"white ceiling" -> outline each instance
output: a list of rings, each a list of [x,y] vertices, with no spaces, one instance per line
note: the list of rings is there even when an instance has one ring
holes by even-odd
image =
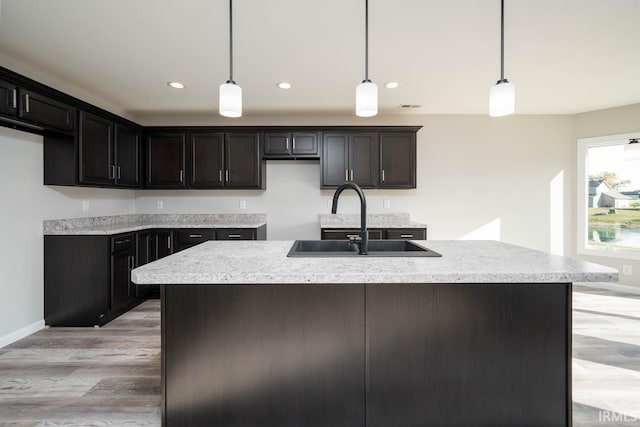
[[[228,0],[0,0],[0,53],[102,99],[130,113],[176,113],[217,111],[217,86],[228,79]],[[505,76],[516,85],[516,114],[568,114],[640,102],[640,0],[505,0]],[[234,78],[243,89],[244,115],[259,113],[353,113],[355,87],[364,77],[364,0],[235,0],[234,5]],[[379,85],[380,113],[459,114],[488,114],[488,90],[499,78],[499,0],[370,0],[370,78]],[[168,88],[166,81],[183,81],[187,87],[183,92]],[[290,81],[294,87],[286,92],[275,87],[277,81]],[[399,104],[419,104],[424,107],[408,112],[399,109]],[[391,90],[382,88],[383,83],[397,80],[401,87]]]

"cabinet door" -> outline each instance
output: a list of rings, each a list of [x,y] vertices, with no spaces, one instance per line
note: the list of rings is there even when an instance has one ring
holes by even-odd
[[[136,266],[141,266],[156,260],[155,240],[154,231],[145,231],[137,233],[136,258]]]
[[[21,101],[19,107],[19,117],[27,121],[40,125],[44,127],[62,131],[72,131],[75,127],[75,108],[63,103],[44,96],[32,91],[21,89]]]
[[[352,133],[349,137],[349,180],[356,183],[363,188],[375,188],[378,183],[379,155],[378,133]]]
[[[264,155],[289,155],[291,152],[291,145],[292,141],[289,133],[287,132],[281,133],[269,132],[264,134]]]
[[[381,161],[380,182],[380,188],[416,188],[416,144],[415,133],[409,132],[382,132],[380,135],[380,157]]]
[[[223,162],[224,156],[224,133],[211,133],[209,134],[194,134],[190,135],[191,164],[190,183],[192,188],[216,188],[224,186],[224,174],[225,174]]]
[[[335,187],[344,183],[349,180],[348,171],[348,133],[325,133],[323,137],[323,154],[321,158],[321,187]]]
[[[185,182],[184,176],[185,168],[185,133],[174,133],[172,134],[152,134],[147,137],[147,175],[146,186],[152,188],[185,188]]]
[[[0,79],[0,114],[6,116],[11,117],[15,117],[17,114],[18,90],[17,86],[9,82]]]
[[[111,284],[111,299],[110,310],[113,311],[123,306],[129,301],[132,296],[131,289],[130,273],[133,266],[134,258],[134,253],[131,251],[126,251],[122,252],[117,252],[111,255],[111,267],[112,271]]]
[[[229,229],[218,229],[216,232],[216,240],[256,240],[256,229]]]
[[[292,138],[291,151],[293,155],[310,156],[318,156],[318,133],[293,133]]]
[[[398,228],[396,229],[385,229],[385,239],[394,240],[426,240],[426,228],[419,228],[415,229],[409,228]]]
[[[115,176],[115,170],[113,150],[113,135],[114,123],[111,121],[90,113],[80,111],[79,118],[79,135],[78,139],[79,155],[79,182],[83,184],[113,184]]]
[[[172,241],[172,232],[169,230],[163,230],[161,231],[156,231],[154,236],[155,244],[155,259],[159,259],[167,256],[173,254]]]
[[[116,123],[115,128],[115,146],[116,182],[119,186],[138,187],[140,183],[140,163],[141,141],[141,134],[138,130],[123,124]]]
[[[226,168],[225,173],[226,177],[225,186],[231,188],[261,188],[262,184],[262,166],[260,157],[259,134],[255,133],[227,133],[225,139],[225,164]]]
[[[348,240],[352,237],[359,237],[360,229],[321,229],[321,240]],[[369,240],[382,240],[382,230],[378,229],[368,229],[368,234]]]

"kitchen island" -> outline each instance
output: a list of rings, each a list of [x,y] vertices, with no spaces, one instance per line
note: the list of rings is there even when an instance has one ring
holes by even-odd
[[[205,243],[134,270],[131,277],[136,284],[162,284],[162,417],[164,426],[289,426],[322,427],[487,426],[571,426],[571,282],[616,281],[618,272],[610,268],[492,241],[425,241],[417,242],[442,254],[442,258],[286,258],[293,241],[213,242]]]

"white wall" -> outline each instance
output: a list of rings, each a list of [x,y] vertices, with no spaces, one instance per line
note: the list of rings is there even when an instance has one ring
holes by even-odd
[[[0,241],[0,347],[19,336],[21,332],[28,333],[42,326],[43,312],[43,250],[42,219],[50,219],[134,213],[135,206],[133,191],[53,187],[43,186],[42,136],[0,127],[0,199],[2,203],[0,210],[0,221],[3,237]],[[90,212],[82,212],[82,200],[90,201]]]
[[[572,155],[573,161],[572,170],[576,170],[577,155],[576,144],[577,139],[584,138],[629,133],[640,131],[640,104],[633,105],[578,114],[573,116],[573,134]],[[584,255],[576,253],[577,243],[577,231],[575,225],[571,229],[573,245],[571,255],[581,259],[613,267],[622,272],[622,265],[631,265],[633,275],[626,275],[620,274],[620,284],[640,287],[640,261],[630,260],[623,260],[614,258]],[[574,196],[572,211],[576,211],[577,200]],[[576,173],[573,173],[572,180],[574,186],[577,179]]]
[[[366,190],[369,212],[384,212],[382,200],[390,200],[390,212],[409,212],[414,220],[429,224],[429,239],[492,238],[537,249],[562,253],[571,250],[567,232],[571,220],[563,214],[571,210],[570,183],[566,177],[571,175],[571,118],[567,116],[515,116],[496,119],[483,116],[453,116],[391,115],[362,120],[349,116],[255,116],[231,122],[211,116],[201,117],[137,117],[144,125],[190,124],[195,125],[233,124],[238,125],[353,125],[372,124],[425,126],[418,133],[417,190]],[[320,191],[319,163],[306,161],[267,161],[267,191],[137,191],[136,210],[142,213],[156,213],[156,201],[163,200],[164,212],[238,212],[239,200],[247,201],[247,212],[263,212],[268,214],[268,239],[319,238],[318,214],[330,212],[326,202],[332,197],[333,191]],[[338,212],[358,212],[359,207],[356,195],[345,192]]]

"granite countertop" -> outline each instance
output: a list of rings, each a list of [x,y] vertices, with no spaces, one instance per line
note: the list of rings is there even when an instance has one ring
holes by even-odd
[[[367,229],[380,228],[427,228],[426,224],[419,223],[411,220],[409,214],[405,213],[379,214],[367,214]],[[333,229],[340,228],[360,228],[360,214],[320,214],[320,227]]]
[[[148,229],[163,228],[257,228],[266,224],[267,214],[134,214],[125,215],[43,221],[43,235],[111,235]]]
[[[420,244],[442,254],[440,258],[372,258],[360,257],[338,258],[288,258],[287,254],[294,241],[210,241],[138,268],[132,271],[132,280],[139,284],[309,284],[390,283],[558,283],[604,281],[617,281],[618,275],[616,269],[494,241],[416,241]]]

